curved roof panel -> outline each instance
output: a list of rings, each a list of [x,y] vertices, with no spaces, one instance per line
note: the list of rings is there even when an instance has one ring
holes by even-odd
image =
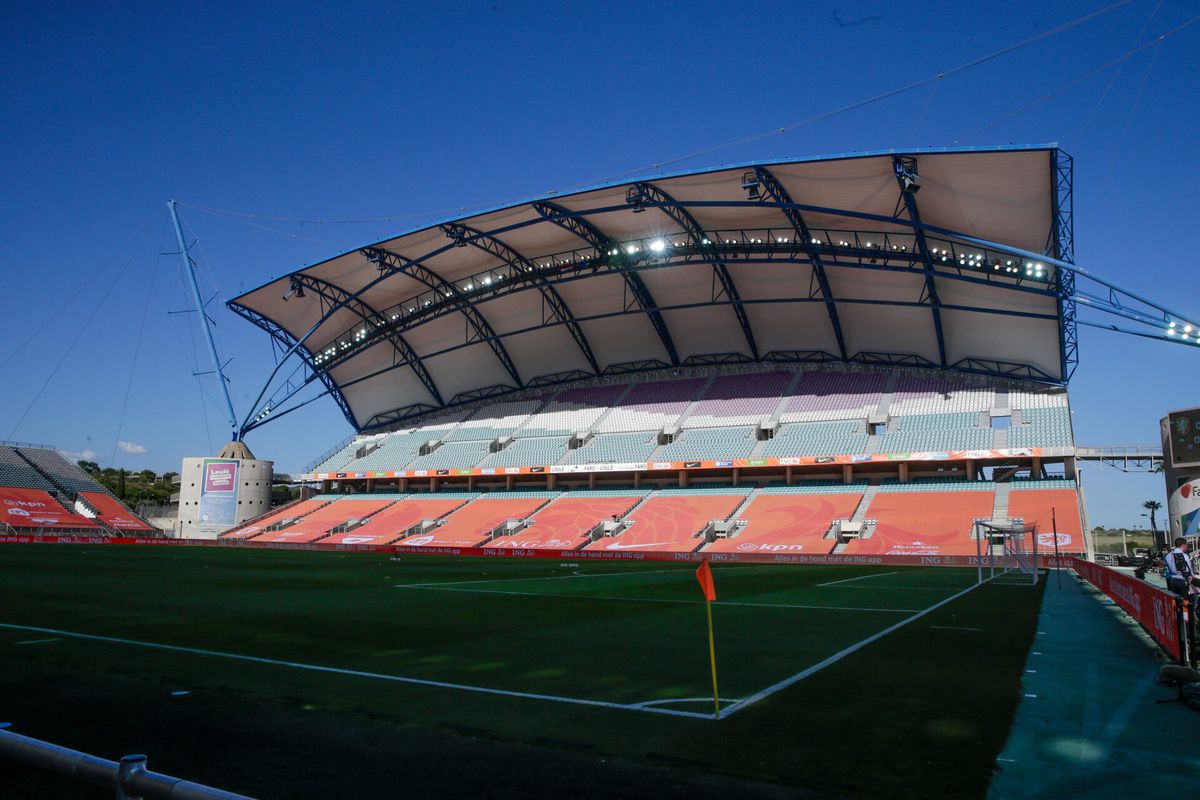
[[[1057,255],[1058,193],[1055,180],[1056,147],[1038,147],[874,153],[818,159],[752,163],[633,181],[519,203],[403,233],[290,273],[229,301],[229,306],[299,352],[341,402],[358,429],[499,393],[643,369],[725,361],[833,361],[906,364],[1058,382],[1065,381],[1059,275],[1051,267],[1031,264],[1005,248]],[[986,248],[964,240],[966,236],[994,243]]]

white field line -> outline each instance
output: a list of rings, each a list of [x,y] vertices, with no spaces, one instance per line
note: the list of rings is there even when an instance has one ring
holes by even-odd
[[[677,703],[695,703],[699,702],[710,703],[714,702],[711,696],[709,697],[680,698],[646,701],[639,703],[633,705],[637,708],[644,708]],[[738,701],[733,698],[720,698],[718,702],[725,703],[733,703]]]
[[[898,571],[881,573],[875,573],[848,578],[824,583],[817,584],[818,587],[826,587],[856,581],[885,576],[898,574]]]
[[[556,576],[544,576],[517,578],[486,579],[414,584],[401,585],[396,588],[421,588],[445,586],[470,585],[484,583],[501,583],[527,581],[562,580],[599,577],[622,576],[663,573],[684,573],[689,571],[685,568],[645,570],[635,571],[586,573]]]
[[[548,576],[538,576],[518,578],[478,579],[469,580],[399,585],[396,588],[425,588],[447,586],[470,585],[485,583],[498,583],[560,580],[653,574],[671,573],[691,575],[694,571],[685,565],[677,568],[612,572],[599,572],[591,573],[575,572],[570,575]],[[753,569],[770,568],[775,568],[780,565],[771,564],[745,565],[738,564],[735,569],[740,572]]]
[[[861,589],[898,590],[927,591],[948,592],[957,591],[962,587],[943,587],[909,586],[883,585],[873,584],[868,586],[859,585],[847,586],[830,586],[826,588],[851,589]]]
[[[974,627],[948,626],[943,626],[931,625],[929,629],[944,630],[966,631],[971,632],[979,632],[983,630],[982,628]]]
[[[523,596],[630,602],[639,603],[661,603],[695,605],[701,605],[705,601],[695,600],[603,596],[588,594],[564,594],[453,587],[442,585],[427,585],[419,586],[395,585],[395,588],[470,593],[478,593]],[[915,613],[922,609],[908,609],[787,604],[751,603],[718,600],[713,603],[714,606],[729,606],[762,608],[895,613]]]
[[[311,671],[336,674],[424,686],[487,694],[588,706],[619,709],[704,719],[713,719],[711,714],[629,704],[500,689],[357,670],[310,664],[218,651],[67,631],[41,627],[0,623],[0,628],[24,631],[166,651],[213,657]]]
[[[828,667],[874,642],[919,619],[983,585],[986,581],[973,585],[920,611],[905,619],[846,648],[816,664],[768,687],[721,710],[720,717],[724,718],[799,682]]]

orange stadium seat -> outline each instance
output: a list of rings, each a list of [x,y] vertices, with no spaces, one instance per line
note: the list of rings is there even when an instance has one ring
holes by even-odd
[[[712,520],[726,519],[746,497],[742,494],[664,494],[651,498],[629,517],[633,525],[614,537],[606,537],[587,546],[587,550],[629,550],[689,552],[698,548],[702,542],[694,537]]]
[[[579,549],[587,543],[586,533],[602,522],[624,514],[641,498],[636,495],[610,497],[565,497],[557,500],[533,516],[531,526],[515,535],[500,537],[487,543],[487,547],[531,549]]]
[[[306,543],[313,542],[326,536],[331,529],[352,519],[362,519],[370,516],[395,502],[394,498],[382,499],[341,499],[319,509],[283,529],[264,533],[252,538],[253,542],[273,542]]]
[[[842,552],[847,555],[976,555],[976,544],[971,534],[974,520],[991,518],[995,492],[978,490],[952,492],[882,492],[875,497],[867,511],[866,518],[878,520],[873,534],[869,538],[850,540]]]
[[[398,540],[410,528],[426,519],[436,519],[449,513],[465,503],[465,499],[439,497],[435,495],[427,498],[408,498],[393,505],[376,514],[360,527],[348,532],[335,534],[321,541],[325,544],[366,545],[384,545]]]
[[[110,495],[100,492],[91,492],[83,491],[78,494],[97,511],[101,520],[110,527],[121,531],[144,532],[152,532],[153,528],[132,514],[118,501]]]
[[[1053,536],[1055,516],[1057,520],[1058,545],[1059,551],[1077,553],[1086,551],[1077,493],[1075,489],[1033,489],[1029,490],[1013,490],[1009,496],[1008,513],[1010,517],[1023,519],[1026,525],[1036,525],[1038,532],[1037,547],[1040,555],[1053,555],[1055,544]],[[1027,547],[1032,547],[1032,537],[1028,538]]]
[[[813,554],[829,554],[837,542],[823,539],[834,519],[851,517],[862,498],[862,493],[839,493],[835,494],[766,494],[756,497],[739,516],[748,523],[735,537],[717,539],[703,551],[724,553],[783,552]]]
[[[289,519],[298,519],[330,503],[330,497],[318,497],[293,503],[252,521],[247,525],[222,533],[219,538],[249,538],[261,532],[268,527]]]
[[[15,528],[25,529],[75,530],[86,529],[95,530],[100,528],[95,521],[81,515],[67,511],[53,496],[42,490],[10,487],[0,487],[0,520]]]
[[[547,497],[495,498],[484,497],[471,502],[448,517],[443,525],[427,533],[421,534],[399,541],[399,545],[421,547],[473,547],[482,544],[493,530],[507,520],[526,518],[548,501]]]

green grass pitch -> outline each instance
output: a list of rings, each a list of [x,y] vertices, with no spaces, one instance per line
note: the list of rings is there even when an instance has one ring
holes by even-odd
[[[0,550],[0,716],[17,730],[111,758],[136,750],[149,751],[153,768],[262,797],[304,797],[335,754],[355,751],[355,781],[391,774],[391,786],[422,787],[421,764],[408,765],[399,784],[388,748],[465,754],[455,778],[496,792],[495,770],[468,757],[478,748],[496,748],[515,764],[532,758],[546,769],[605,770],[599,764],[629,764],[629,780],[656,783],[659,772],[638,773],[643,764],[703,783],[747,778],[743,793],[769,784],[872,796],[981,796],[1016,708],[1021,671],[1035,627],[1041,589],[974,585],[975,571],[934,568],[716,564],[714,618],[723,719],[713,721],[704,607],[692,564],[461,558],[218,548],[5,545]],[[0,776],[46,796],[70,796],[71,787],[2,763]]]

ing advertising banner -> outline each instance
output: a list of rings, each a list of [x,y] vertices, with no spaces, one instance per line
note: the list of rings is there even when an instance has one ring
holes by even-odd
[[[201,491],[199,506],[199,523],[201,531],[207,533],[224,531],[236,523],[239,461],[230,459],[204,459],[202,466]]]

